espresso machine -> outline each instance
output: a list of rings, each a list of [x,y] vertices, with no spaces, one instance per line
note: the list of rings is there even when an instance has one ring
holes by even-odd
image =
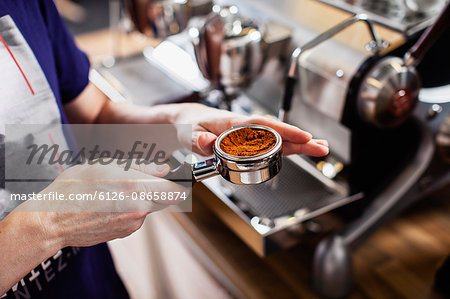
[[[202,74],[211,84],[213,90],[220,91],[221,98],[217,98],[217,94],[209,91],[208,95],[216,95],[212,100],[210,96],[207,97],[205,102],[211,105],[223,108],[231,109],[231,102],[243,89],[247,87],[261,70],[263,66],[264,55],[263,50],[263,37],[265,33],[263,26],[250,19],[240,16],[237,6],[223,6],[215,5],[211,14],[194,26],[190,28],[189,33],[192,39],[196,61],[199,68]]]
[[[231,102],[253,83],[260,73],[267,61],[274,57],[282,58],[290,39],[290,30],[274,23],[264,23],[256,19],[242,15],[236,5],[214,5],[211,13],[206,17],[191,23],[195,24],[189,30],[194,50],[196,62],[203,76],[210,82],[211,86],[207,93],[206,104],[231,110]],[[220,91],[220,97],[215,93],[210,91]]]
[[[220,219],[256,253],[263,257],[298,244],[311,233],[322,237],[314,252],[312,273],[315,290],[328,297],[342,297],[350,292],[352,283],[352,252],[386,222],[411,203],[450,182],[449,160],[450,132],[449,99],[438,102],[430,96],[434,88],[420,88],[431,75],[424,66],[433,60],[419,47],[412,47],[427,27],[433,24],[444,7],[446,1],[431,1],[427,7],[422,1],[316,0],[280,1],[261,0],[229,1],[212,2],[209,12],[192,17],[171,34],[165,36],[164,42],[156,48],[144,51],[145,60],[163,73],[168,86],[177,86],[179,93],[197,92],[197,100],[245,114],[270,115],[309,131],[317,138],[328,139],[331,154],[321,159],[297,155],[284,157],[282,170],[275,179],[256,186],[238,186],[215,177],[201,182],[209,196],[204,202]],[[159,52],[167,52],[167,43],[175,45],[197,72],[191,81],[181,78],[167,66],[174,57],[164,59],[157,56]],[[438,25],[425,41],[431,54],[439,32],[448,35],[448,4]],[[118,64],[116,69],[106,70],[125,83],[131,67]],[[330,213],[342,220],[331,229],[321,224],[319,216]],[[137,68],[145,68],[142,76],[147,77],[148,67],[132,60],[134,74]],[[450,84],[450,75],[443,72],[437,85]],[[162,103],[159,98],[145,104]]]

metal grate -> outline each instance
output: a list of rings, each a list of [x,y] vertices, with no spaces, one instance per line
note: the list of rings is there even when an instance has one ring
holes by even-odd
[[[282,216],[291,215],[296,211],[300,209],[304,209],[308,213],[324,207],[346,197],[327,189],[324,185],[309,174],[295,165],[289,159],[284,159],[282,169],[278,176],[271,180],[262,184],[254,186],[247,186],[235,185],[224,180],[221,180],[222,186],[232,191],[232,197],[243,210],[247,210],[252,214],[257,216],[271,219]]]
[[[361,3],[361,7],[362,7],[371,12],[382,16],[390,18],[394,17],[400,17],[401,15],[401,11],[402,7],[400,7],[398,1],[386,0],[363,0]]]

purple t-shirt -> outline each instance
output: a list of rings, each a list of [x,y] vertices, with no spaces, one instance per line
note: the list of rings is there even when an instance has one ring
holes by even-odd
[[[42,70],[54,95],[60,114],[61,121],[66,122],[62,107],[63,103],[68,103],[81,93],[88,83],[89,62],[85,54],[77,48],[72,37],[58,13],[52,0],[0,0],[0,18],[8,16],[12,19],[32,51]],[[4,295],[0,293],[0,298],[128,298],[128,294],[116,272],[107,245],[103,243],[93,247],[77,248],[71,247],[63,249],[42,263]],[[8,85],[4,82],[0,82],[1,89],[7,89]],[[0,101],[15,100],[13,99],[0,99]],[[4,47],[9,46],[3,39]],[[29,86],[31,91],[33,86]]]

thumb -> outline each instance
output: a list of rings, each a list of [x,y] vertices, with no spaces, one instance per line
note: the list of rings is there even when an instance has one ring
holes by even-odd
[[[116,166],[120,168],[125,168],[126,165],[129,165],[131,169],[150,175],[157,177],[163,177],[169,173],[170,169],[170,168],[168,164],[162,164],[150,163],[138,162],[138,160],[134,159],[129,159],[130,163],[128,164],[113,164],[113,166]]]
[[[144,164],[139,166],[139,170],[138,168],[137,170],[156,177],[163,177],[168,174],[168,173],[170,170],[170,168],[168,164],[159,164],[152,163],[148,164]]]
[[[216,135],[210,132],[199,132],[201,133],[196,136],[197,138],[197,142],[196,142],[198,149],[200,153],[207,156],[212,154],[213,152],[213,145],[217,137]]]

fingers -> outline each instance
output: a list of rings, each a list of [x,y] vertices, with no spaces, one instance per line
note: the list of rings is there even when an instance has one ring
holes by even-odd
[[[283,141],[283,151],[284,155],[295,154],[306,154],[312,156],[319,157],[327,155],[329,153],[328,142],[329,141],[312,139],[305,143],[299,143],[295,142]],[[213,152],[213,145],[217,137],[213,134],[208,132],[200,132],[202,133],[197,135],[196,147],[199,150],[193,150],[204,155],[211,155]]]
[[[170,170],[170,169],[169,165],[165,164],[148,163],[138,162],[137,160],[133,159],[129,164],[120,163],[116,163],[119,168],[125,168],[128,164],[131,169],[150,175],[157,177],[163,177],[167,175]]]
[[[315,139],[315,142],[319,144],[324,146],[329,147],[328,141],[327,140],[323,140]]]
[[[277,131],[281,136],[283,140],[283,155],[298,154],[304,154],[316,157],[321,157],[327,155],[329,152],[329,145],[327,140],[312,139],[312,135],[308,132],[302,130],[294,126],[272,119],[264,117],[255,117],[246,121],[246,123],[255,123],[268,126]]]
[[[316,157],[321,157],[326,155],[329,153],[328,142],[324,140],[314,140],[314,139],[304,144],[295,143],[289,142],[283,142],[283,155],[298,154],[304,154]]]
[[[178,204],[184,200],[190,193],[191,182],[182,185],[181,183],[175,183],[171,181],[151,175],[142,171],[131,169],[124,173],[117,169],[118,177],[122,178],[119,182],[115,182],[115,187],[118,192],[122,192],[125,196],[123,200],[117,201],[116,209],[120,212],[140,212],[151,213],[165,208],[169,206]],[[149,164],[150,168],[146,169],[154,173],[153,169],[159,167]]]
[[[199,131],[193,131],[191,137],[191,144],[192,151],[201,155],[208,156],[212,154],[213,152],[213,145],[217,137],[216,135],[210,132],[201,130],[197,130]]]
[[[213,121],[201,124],[192,134],[191,144],[193,151],[205,155],[211,155],[213,152],[212,148],[218,134],[232,127],[245,124],[258,124],[270,127],[279,133],[283,140],[283,150],[285,155],[292,154],[305,154],[313,156],[323,156],[329,153],[328,144],[327,140],[313,140],[311,134],[296,127],[271,118],[259,116],[252,117],[248,117],[237,115],[230,117],[224,114],[223,120],[219,117]]]
[[[207,156],[212,154],[213,152],[213,145],[217,137],[215,134],[209,132],[205,132],[200,134],[199,135],[197,141],[197,145],[199,149],[203,154]]]
[[[185,186],[166,180],[162,180],[154,184],[146,186],[152,193],[153,198],[147,198],[147,200],[140,203],[145,205],[145,211],[149,213],[161,210],[170,206],[179,204],[188,199],[190,195],[190,189],[191,185]],[[160,194],[158,198],[156,194]],[[165,198],[162,197],[164,193]]]
[[[284,123],[278,120],[265,117],[252,117],[247,120],[243,123],[250,124],[252,123],[264,125],[270,127],[278,132],[281,136],[284,141],[294,143],[307,143],[312,139],[312,135],[308,132],[302,130],[297,127]]]
[[[142,163],[142,164],[134,165],[138,167],[136,169],[132,167],[134,169],[153,176],[158,177],[163,177],[167,175],[169,173],[170,169],[169,165],[165,164],[157,164],[153,163],[147,164]]]

